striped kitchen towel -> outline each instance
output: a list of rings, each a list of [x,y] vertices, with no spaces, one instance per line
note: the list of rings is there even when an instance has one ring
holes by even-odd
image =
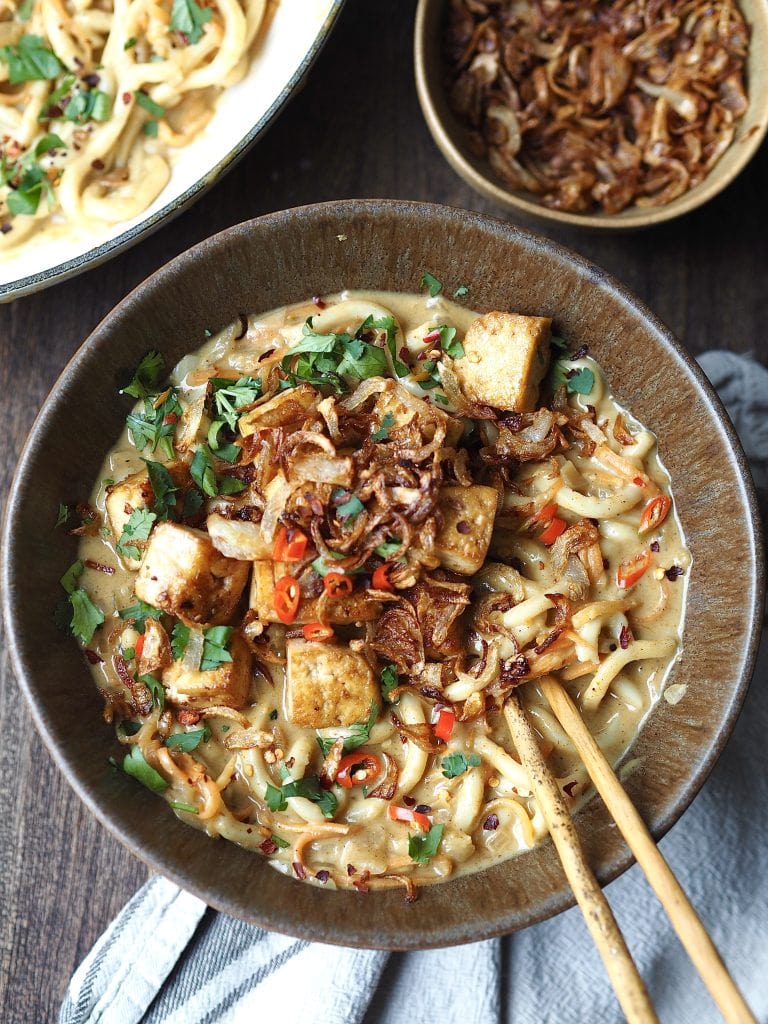
[[[448,1024],[620,1024],[622,1016],[577,908],[511,937],[448,949],[401,954],[329,946],[272,934],[212,911],[203,902],[160,877],[145,884],[102,936],[71,979],[59,1024],[213,1024],[274,1020],[284,1024],[410,1024],[429,1020]],[[768,646],[764,638],[754,681],[737,728],[701,794],[660,846],[700,914],[761,1024],[768,1024],[768,869]],[[636,866],[609,887],[609,897],[663,1024],[714,1024],[720,1017]],[[711,352],[701,358],[702,367],[719,390],[744,444],[763,501],[768,493],[768,371],[750,359],[725,352]]]

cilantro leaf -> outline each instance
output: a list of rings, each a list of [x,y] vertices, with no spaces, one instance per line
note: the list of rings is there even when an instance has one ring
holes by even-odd
[[[169,784],[146,760],[138,745],[133,745],[123,761],[123,769],[125,773],[135,778],[154,793],[163,793]]]
[[[318,778],[314,776],[310,776],[288,782],[279,788],[268,783],[266,787],[265,798],[267,805],[273,812],[282,811],[287,808],[287,799],[296,796],[301,796],[316,803],[326,818],[332,819],[336,811],[338,802],[334,794],[329,790],[324,790],[320,785]]]
[[[175,801],[168,801],[170,807],[189,813],[198,814],[200,813],[198,808],[193,805],[187,803]]]
[[[436,297],[442,290],[443,286],[441,282],[429,272],[423,272],[421,280],[421,286],[427,288],[429,293],[430,297]]]
[[[379,545],[375,549],[375,553],[387,561],[396,554],[402,545],[402,541],[398,539],[393,539]]]
[[[73,615],[71,623],[71,630],[76,639],[83,644],[89,644],[96,629],[105,621],[104,613],[94,604],[85,590],[79,588],[72,591],[68,597],[73,610]]]
[[[190,637],[190,628],[181,622],[177,622],[173,627],[171,639],[171,647],[174,660],[182,660]]]
[[[156,392],[164,367],[164,359],[159,352],[151,350],[140,361],[129,384],[118,393],[126,394],[138,399],[144,399]]]
[[[272,840],[279,848],[284,849],[289,847],[290,843],[281,837],[275,834],[272,834],[271,837]]]
[[[191,476],[202,492],[207,495],[212,497],[218,494],[213,458],[211,451],[207,444],[201,444],[196,451],[190,468]]]
[[[337,518],[344,520],[345,526],[352,524],[357,517],[364,509],[364,505],[357,496],[351,495],[346,502],[336,507],[336,514]]]
[[[455,327],[449,326],[444,324],[439,326],[441,348],[447,355],[455,359],[464,358],[465,352],[462,342],[456,336],[457,332]]]
[[[459,285],[456,289],[453,294],[453,298],[460,298],[466,296],[469,292],[469,286],[465,285]]]
[[[408,852],[411,859],[418,864],[426,865],[437,852],[441,841],[444,828],[442,824],[432,826],[428,833],[409,836]]]
[[[165,466],[152,460],[144,459],[154,497],[153,507],[157,518],[162,519],[168,518],[170,511],[175,506],[177,488],[170,473]]]
[[[163,614],[162,610],[152,606],[142,601],[139,601],[134,605],[123,609],[118,612],[119,617],[124,620],[131,620],[137,631],[141,634],[145,633],[146,619],[151,618],[159,621]]]
[[[332,562],[327,564],[324,560],[322,555],[320,556],[311,563],[312,567],[317,574],[323,577],[332,572],[339,572],[338,567],[335,567]],[[334,560],[342,560],[345,556],[341,553],[328,552]]]
[[[462,752],[457,752],[444,757],[441,762],[442,774],[449,779],[456,778],[465,772],[470,767],[475,767],[481,765],[481,759],[477,754],[473,753],[468,757]]]
[[[0,47],[0,58],[8,67],[10,85],[33,80],[46,80],[55,78],[65,69],[54,52],[45,46],[45,40],[39,36],[30,34],[22,36],[17,45]]]
[[[379,442],[388,439],[390,429],[394,426],[395,422],[393,413],[387,412],[382,419],[380,427],[371,434],[371,439],[375,442]]]
[[[356,339],[352,339],[345,343],[343,356],[335,372],[340,376],[350,376],[362,380],[370,377],[386,375],[388,367],[384,351],[381,347]]]
[[[151,674],[145,674],[138,677],[138,681],[146,685],[152,695],[153,703],[163,712],[165,705],[165,691],[162,683]]]
[[[84,564],[81,560],[77,560],[69,567],[59,582],[67,594],[72,594],[77,586],[76,581],[82,574],[84,570]]]
[[[122,533],[117,543],[116,548],[119,554],[126,558],[136,560],[140,559],[141,555],[140,549],[129,542],[134,541],[144,541],[148,539],[152,528],[158,516],[146,508],[142,507],[133,511],[124,525]]]
[[[165,746],[172,749],[187,753],[191,752],[197,748],[201,742],[207,743],[211,735],[211,731],[209,725],[205,725],[201,728],[172,734],[167,737],[165,741]]]
[[[587,367],[581,367],[572,375],[567,377],[566,384],[566,389],[568,393],[576,393],[584,395],[590,394],[594,388],[595,378],[593,371]]]
[[[399,703],[399,696],[393,701],[391,697],[392,692],[399,684],[397,668],[392,662],[382,669],[380,675],[381,687],[383,699],[389,703]]]
[[[59,115],[72,123],[83,124],[90,120],[101,122],[105,121],[109,118],[112,108],[112,101],[109,95],[101,90],[95,89],[86,90],[81,88],[75,90]],[[47,110],[52,113],[50,99]]]
[[[67,145],[59,136],[53,133],[49,133],[39,140],[35,147],[34,152],[35,157],[39,157],[48,153],[56,149],[66,149]]]
[[[229,444],[220,442],[219,435],[221,431],[226,425],[224,419],[219,419],[212,422],[207,435],[208,445],[218,458],[232,464],[236,462],[241,453],[241,448],[237,445],[233,443]]]
[[[30,19],[33,12],[34,4],[34,0],[22,0],[22,1],[17,10],[17,16],[20,21],[26,22]]]
[[[386,331],[386,343],[396,376],[402,378],[410,372],[408,366],[397,357],[396,338],[398,329],[393,316],[384,316],[376,318],[369,314],[356,333],[356,337],[361,337],[367,329],[382,330]]]
[[[204,500],[202,494],[195,488],[190,488],[186,493],[184,497],[184,503],[182,511],[182,519],[188,519],[193,517],[199,512]]]
[[[213,378],[211,381],[214,391],[213,395],[214,403],[218,415],[234,432],[242,409],[256,401],[262,394],[262,381],[247,376],[243,376],[235,382],[225,378]]]
[[[282,811],[287,809],[287,803],[281,788],[276,787],[270,783],[267,783],[265,794],[265,800],[270,810],[274,812]]]
[[[203,631],[204,639],[203,650],[200,669],[205,672],[214,670],[224,663],[232,662],[232,657],[227,648],[231,636],[233,631],[232,627],[222,626],[213,626]]]
[[[213,13],[210,9],[201,7],[193,0],[174,0],[171,15],[170,28],[181,33],[193,44],[198,42],[203,34],[202,26],[211,19]]]
[[[55,525],[55,529],[65,524],[69,517],[70,511],[67,505],[62,502],[59,502],[58,513]]]
[[[14,216],[21,215],[34,215],[37,211],[41,197],[44,191],[50,204],[53,199],[53,186],[39,165],[34,165],[25,169],[16,187],[9,192],[6,201],[9,212]]]
[[[370,733],[378,718],[379,706],[372,702],[368,721],[361,723],[355,723],[349,727],[349,733],[344,738],[343,751],[347,754],[368,742]],[[318,743],[324,755],[327,755],[338,736],[331,737],[318,737]]]
[[[145,92],[141,90],[135,90],[134,93],[137,103],[141,107],[154,117],[158,118],[164,116],[165,112],[165,108],[158,104]]]
[[[173,439],[178,421],[183,411],[179,403],[175,389],[171,388],[162,402],[155,409],[155,403],[149,398],[144,399],[143,412],[128,414],[127,425],[133,442],[137,449],[142,450],[150,445],[153,452],[159,448],[167,459],[172,459],[174,455]]]

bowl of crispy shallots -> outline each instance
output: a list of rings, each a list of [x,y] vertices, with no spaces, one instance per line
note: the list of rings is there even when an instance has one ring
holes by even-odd
[[[509,5],[489,0],[420,0],[415,25],[415,64],[419,101],[432,136],[454,170],[473,188],[510,211],[587,228],[633,229],[661,223],[697,208],[728,187],[758,150],[768,128],[768,76],[762,56],[768,43],[768,8],[758,0],[717,0],[710,4],[658,2],[560,4],[535,2]]]

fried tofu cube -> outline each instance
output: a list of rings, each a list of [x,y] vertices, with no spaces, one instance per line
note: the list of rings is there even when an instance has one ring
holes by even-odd
[[[350,725],[366,720],[370,713],[371,704],[379,701],[378,689],[373,672],[364,655],[353,651],[345,644],[331,644],[292,639],[286,643],[287,660],[285,699],[287,720],[298,726],[316,729]]]
[[[226,557],[244,561],[254,561],[271,558],[274,541],[268,542],[264,539],[260,523],[227,518],[217,513],[211,513],[206,519],[206,528],[213,544]]]
[[[380,424],[389,413],[393,420],[393,428],[409,425],[415,419],[419,419],[419,426],[426,441],[430,441],[434,438],[436,420],[444,425],[446,433],[445,445],[456,447],[463,433],[464,427],[462,420],[451,416],[433,406],[429,406],[423,399],[413,396],[399,384],[394,387],[381,392],[374,407],[374,411]],[[419,404],[424,406],[424,414],[419,416]]]
[[[357,622],[374,621],[381,613],[381,603],[369,600],[364,590],[354,590],[351,594],[326,602],[324,613],[318,597],[302,597],[294,623],[298,625],[322,620],[332,624],[349,624]],[[275,584],[282,576],[291,574],[291,566],[279,564],[269,561],[259,561],[254,563],[250,595],[250,606],[256,613],[259,620],[264,623],[276,623],[281,621],[275,610]]]
[[[486,557],[493,531],[498,501],[498,491],[492,487],[481,485],[462,486],[452,485],[441,488],[437,506],[442,518],[442,524],[436,536],[434,550],[444,567],[464,575],[471,575],[479,571]]]
[[[551,318],[533,317],[503,312],[490,312],[478,318],[470,325],[463,342],[465,355],[452,364],[463,391],[470,401],[509,411],[530,411],[536,409],[539,386],[548,368]]]
[[[309,410],[319,399],[318,393],[310,384],[302,384],[295,388],[281,392],[269,400],[241,416],[238,422],[238,427],[242,437],[247,437],[261,430],[303,422]]]
[[[139,675],[158,673],[171,664],[172,656],[170,641],[166,632],[162,625],[156,619],[146,618],[145,623],[145,630],[139,658],[138,671]]]
[[[135,582],[135,592],[138,598],[179,618],[188,625],[220,625],[229,621],[246,584],[250,570],[250,563],[227,558],[218,551],[205,532],[165,521],[155,525]]]
[[[232,662],[224,662],[214,669],[205,671],[186,669],[181,661],[175,661],[162,673],[162,681],[168,702],[176,706],[199,710],[214,706],[224,706],[241,709],[248,701],[251,679],[251,653],[248,644],[238,633],[233,633],[227,648],[232,657]]]
[[[132,512],[140,508],[152,509],[154,505],[154,495],[147,471],[143,470],[126,477],[122,480],[106,488],[105,508],[115,541],[119,541]],[[188,469],[183,462],[170,463],[167,468],[177,486],[187,482],[189,475]],[[143,552],[146,548],[149,540],[137,540],[132,537],[130,544]],[[140,560],[126,558],[121,556],[126,565],[133,570],[139,567]]]

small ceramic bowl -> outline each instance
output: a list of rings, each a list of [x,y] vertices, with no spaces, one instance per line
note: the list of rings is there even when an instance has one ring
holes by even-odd
[[[479,940],[524,927],[571,905],[572,899],[551,843],[480,873],[425,887],[412,907],[396,892],[327,892],[279,875],[258,855],[185,826],[131,778],[110,773],[106,758],[120,749],[102,717],[102,702],[76,644],[58,631],[52,620],[62,574],[75,557],[76,539],[52,532],[60,499],[88,494],[105,454],[124,428],[125,404],[114,400],[117,388],[148,348],[160,347],[169,366],[202,341],[205,327],[216,332],[244,311],[263,311],[310,296],[354,288],[417,292],[426,269],[450,287],[469,284],[468,304],[480,311],[499,309],[554,316],[560,332],[576,347],[586,344],[605,369],[618,398],[657,434],[693,559],[682,657],[670,681],[688,687],[680,703],[658,702],[631,752],[639,767],[627,780],[627,790],[657,837],[672,825],[702,785],[732,729],[750,678],[760,624],[763,560],[753,490],[740,446],[720,403],[693,360],[649,311],[602,271],[550,241],[480,216],[436,206],[375,200],[339,202],[281,212],[230,228],[184,253],[146,280],[107,316],[67,365],[29,433],[10,496],[3,536],[2,596],[13,666],[42,736],[71,785],[104,825],[150,866],[222,910],[273,930],[319,941],[357,946],[415,949]],[[628,867],[630,856],[601,801],[593,799],[576,818],[589,858],[602,882]],[[723,571],[723,551],[739,573]]]
[[[751,29],[751,38],[747,68],[748,109],[738,125],[734,140],[707,177],[697,186],[666,205],[657,207],[629,207],[617,214],[596,213],[584,214],[548,209],[531,193],[513,189],[497,175],[486,160],[472,153],[466,126],[452,113],[445,87],[445,72],[442,49],[443,26],[449,0],[419,0],[415,22],[414,53],[417,89],[422,111],[434,140],[453,169],[474,189],[512,213],[519,213],[548,221],[592,229],[633,229],[652,226],[685,214],[707,202],[729,185],[745,167],[760,146],[768,130],[768,7],[765,0],[739,0],[739,4]]]

